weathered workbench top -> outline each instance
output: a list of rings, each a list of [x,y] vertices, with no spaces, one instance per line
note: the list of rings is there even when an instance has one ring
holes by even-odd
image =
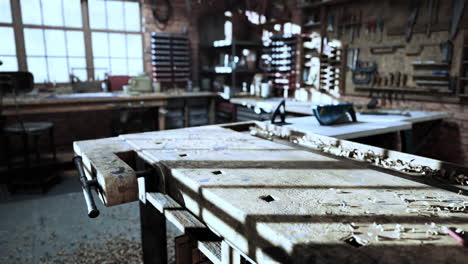
[[[142,107],[165,106],[169,99],[191,98],[200,97],[215,97],[217,93],[209,92],[181,92],[177,93],[148,93],[136,95],[126,95],[122,93],[118,94],[104,93],[94,93],[87,97],[82,94],[72,94],[75,95],[83,95],[75,97],[67,95],[49,95],[51,94],[26,95],[18,96],[16,100],[19,107],[19,114],[55,113],[64,112],[71,112],[88,111],[112,109],[116,107]],[[8,116],[16,114],[15,109],[15,101],[13,97],[3,97],[3,110],[2,115]]]
[[[468,231],[468,201],[466,193],[441,190],[442,185],[425,183],[424,177],[411,177],[405,174],[372,166],[368,164],[332,156],[328,154],[270,141],[246,134],[215,126],[203,127],[125,135],[115,138],[75,142],[75,153],[86,158],[85,166],[89,172],[95,171],[101,184],[109,181],[122,182],[120,192],[126,195],[131,193],[136,196],[133,170],[113,153],[135,151],[145,162],[164,168],[163,190],[244,255],[259,263],[465,263],[468,252],[444,230],[445,226]],[[347,141],[339,141],[345,146]],[[137,198],[127,196],[128,200]]]

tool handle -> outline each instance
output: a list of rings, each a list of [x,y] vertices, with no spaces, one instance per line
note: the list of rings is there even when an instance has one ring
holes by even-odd
[[[73,162],[78,172],[86,204],[87,205],[88,215],[90,218],[94,218],[98,216],[99,215],[99,211],[97,208],[91,192],[91,187],[97,185],[97,181],[95,180],[87,180],[84,170],[83,165],[82,158],[81,156],[77,156],[73,158]]]

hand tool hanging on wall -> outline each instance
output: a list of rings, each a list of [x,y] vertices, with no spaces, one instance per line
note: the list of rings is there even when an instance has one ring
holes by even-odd
[[[358,61],[359,53],[360,52],[359,48],[348,48],[347,51],[347,66],[349,69],[354,71],[356,69]]]
[[[352,79],[354,84],[369,84],[371,80],[372,76],[377,69],[377,63],[375,62],[368,62],[358,61],[356,68],[353,72]]]
[[[331,13],[329,14],[328,15],[327,32],[333,32],[335,28],[335,14],[333,13]]]
[[[444,64],[445,63],[451,64],[453,53],[453,44],[449,39],[448,41],[441,43],[440,46],[442,56],[441,60]]]
[[[366,22],[366,35],[369,35],[369,40],[370,38],[370,34],[374,33],[375,35],[376,31],[377,23],[377,19],[372,19]]]
[[[404,46],[406,45],[393,45],[389,46],[374,46],[370,47],[370,52],[377,55],[380,54],[388,54],[395,53],[397,49],[406,47]]]
[[[423,43],[417,46],[418,48],[414,50],[406,52],[406,56],[416,56],[420,55],[424,48],[430,46],[438,46],[441,44],[439,43]]]
[[[395,85],[396,87],[400,87],[401,85],[401,74],[398,70],[395,75]]]
[[[377,19],[377,27],[380,35],[379,38],[379,42],[382,42],[383,38],[384,24],[384,19],[381,17]]]
[[[405,35],[406,42],[409,42],[411,39],[413,33],[413,29],[417,19],[419,10],[421,4],[421,0],[418,0],[413,3],[413,6],[411,10],[410,16],[409,16],[406,30]]]
[[[393,73],[389,73],[389,86],[393,87],[395,83],[395,77]]]
[[[359,10],[357,20],[353,23],[355,23],[356,31],[357,34],[356,34],[358,38],[360,38],[360,34],[362,21],[362,10]]]
[[[186,9],[188,17],[192,16],[191,15],[191,0],[185,0]]]
[[[450,40],[454,40],[458,31],[459,24],[463,16],[464,10],[465,0],[454,0],[453,12],[452,17],[450,32]]]
[[[429,0],[428,3],[428,7],[429,11],[428,13],[429,15],[426,30],[426,34],[429,38],[430,37],[432,26],[432,22],[435,10],[434,9],[434,1],[436,0]]]

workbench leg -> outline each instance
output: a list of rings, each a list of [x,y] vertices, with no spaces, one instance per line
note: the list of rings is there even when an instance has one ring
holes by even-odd
[[[56,148],[55,146],[54,129],[55,129],[54,126],[52,126],[49,131],[49,139],[50,151],[51,151],[53,156],[53,160],[56,160],[57,158]]]
[[[27,133],[23,133],[22,135],[23,141],[23,151],[24,161],[26,165],[27,168],[31,167],[30,166],[29,148],[29,135]]]
[[[139,203],[140,207],[141,232],[142,242],[143,256],[143,260],[144,264],[163,264],[167,263],[167,251],[166,228],[166,223],[165,216],[161,213],[148,202],[146,204],[140,201]]]
[[[400,135],[402,148],[402,152],[411,154],[414,153],[413,138],[412,128],[408,130],[406,130],[400,131]]]
[[[189,127],[190,125],[190,108],[188,104],[188,100],[186,100],[185,102],[184,100],[183,115],[183,119],[184,127]]]
[[[165,125],[166,123],[165,118],[167,111],[165,107],[159,107],[158,113],[158,117],[159,125],[158,127],[159,131],[165,130]]]
[[[224,241],[222,241],[221,246],[221,264],[240,264],[241,262],[241,257],[239,253],[228,244]]]
[[[210,100],[208,112],[208,121],[210,125],[215,123],[216,100],[213,98],[210,99]]]
[[[10,137],[3,134],[1,136],[3,137],[5,149],[4,150],[4,154],[6,161],[8,170],[12,168],[11,157],[10,141]]]

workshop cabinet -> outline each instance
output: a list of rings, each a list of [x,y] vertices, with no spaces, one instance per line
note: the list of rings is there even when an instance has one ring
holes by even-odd
[[[192,98],[188,99],[176,99],[168,101],[168,105],[166,106],[165,121],[166,129],[174,129],[186,127],[206,125],[209,124],[209,109],[210,99],[204,98]]]

